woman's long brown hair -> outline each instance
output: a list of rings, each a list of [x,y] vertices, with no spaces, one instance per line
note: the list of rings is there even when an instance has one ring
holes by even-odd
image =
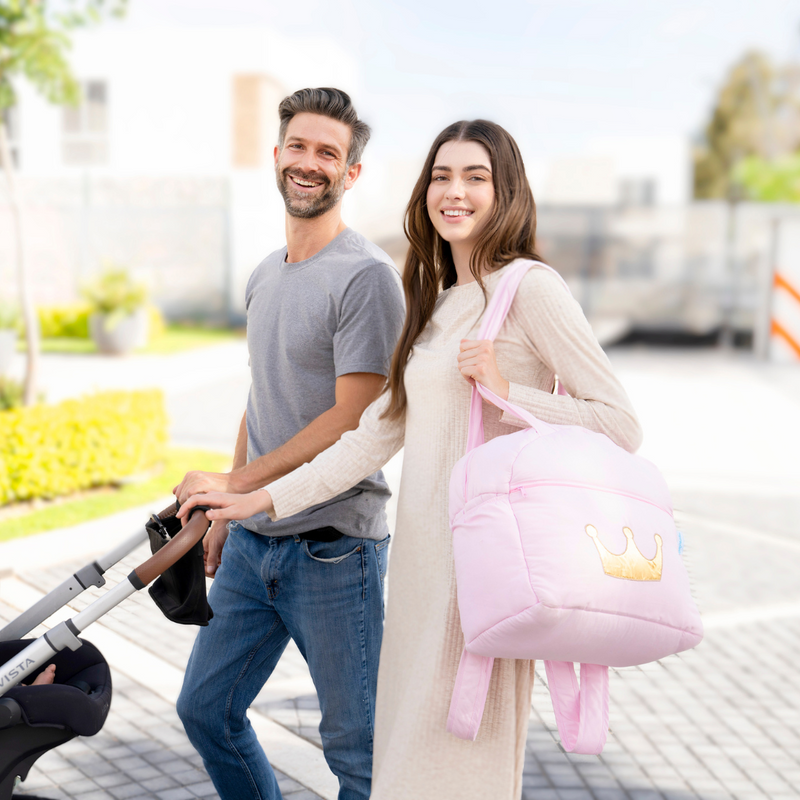
[[[497,124],[484,120],[456,122],[444,129],[433,142],[407,207],[404,222],[404,232],[410,244],[403,275],[403,283],[406,302],[406,316],[404,326],[392,358],[387,388],[391,395],[384,416],[394,419],[404,414],[407,402],[404,380],[404,373],[413,345],[431,318],[439,292],[456,283],[457,276],[450,245],[439,236],[429,217],[426,200],[435,158],[441,146],[449,141],[474,141],[484,146],[490,155],[495,196],[494,207],[482,230],[470,257],[470,271],[483,290],[481,267],[493,272],[518,258],[541,260],[535,251],[536,211],[532,193],[518,146],[510,134]]]

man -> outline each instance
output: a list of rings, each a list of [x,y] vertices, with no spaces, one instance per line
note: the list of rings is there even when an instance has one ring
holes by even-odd
[[[349,491],[290,519],[272,523],[263,513],[224,528],[215,522],[205,539],[207,573],[216,577],[209,599],[215,617],[196,637],[177,711],[222,798],[272,800],[282,798],[274,773],[244,714],[272,672],[291,636],[305,657],[318,693],[322,715],[320,728],[326,760],[340,782],[339,800],[366,800],[370,793],[374,708],[383,614],[382,582],[388,537],[384,506],[390,493],[381,473],[376,473]],[[189,472],[174,492],[181,502],[200,491],[250,492],[309,461],[357,425],[362,412],[381,393],[404,313],[399,279],[387,255],[344,224],[341,217],[342,197],[359,178],[361,155],[371,130],[359,119],[347,93],[334,89],[303,89],[281,101],[279,143],[274,152],[277,183],[285,202],[287,246],[267,257],[252,274],[246,292],[248,344],[252,384],[230,474]]]

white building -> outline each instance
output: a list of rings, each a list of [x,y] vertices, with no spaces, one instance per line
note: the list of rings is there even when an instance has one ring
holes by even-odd
[[[283,205],[274,183],[273,152],[278,130],[277,105],[283,96],[303,86],[334,85],[358,96],[358,77],[354,60],[330,40],[290,40],[262,28],[139,29],[113,25],[75,35],[70,61],[83,89],[83,100],[77,109],[53,106],[22,81],[9,121],[27,219],[27,238],[37,301],[57,303],[74,296],[79,279],[97,270],[104,260],[119,261],[149,278],[158,301],[173,313],[241,313],[245,281],[256,264],[284,241]],[[13,256],[7,207],[0,192],[0,281],[7,282]],[[358,199],[347,198],[348,221],[358,221]]]
[[[27,84],[19,85],[19,102],[9,119],[26,213],[26,240],[37,304],[62,303],[76,298],[79,281],[97,271],[107,259],[149,279],[156,301],[171,316],[242,318],[246,279],[262,258],[284,242],[284,205],[275,187],[272,155],[278,131],[277,106],[283,96],[303,86],[339,86],[360,99],[357,60],[330,39],[289,39],[263,28],[138,29],[121,23],[76,35],[71,61],[84,90],[79,108],[60,108],[49,104]],[[680,319],[680,324],[703,332],[717,324],[717,306],[704,298],[693,304],[686,301],[687,284],[722,285],[728,260],[724,245],[724,208],[715,218],[714,234],[702,223],[702,254],[693,244],[694,218],[706,220],[706,209],[690,216],[691,162],[689,141],[678,137],[620,137],[590,140],[581,150],[527,163],[540,213],[540,250],[572,280],[590,315],[649,321]],[[387,248],[398,261],[403,259],[402,214],[425,153],[372,154],[368,147],[363,175],[345,201],[345,221]],[[13,243],[9,214],[0,191],[0,294],[12,285]],[[676,286],[667,305],[664,285]],[[376,129],[392,120],[369,120]],[[701,308],[686,322],[686,309]]]
[[[685,206],[692,201],[692,165],[690,144],[687,138],[678,136],[621,136],[594,139],[579,153],[556,156],[536,165],[534,175],[540,179],[535,180],[537,202],[545,205],[628,206]]]

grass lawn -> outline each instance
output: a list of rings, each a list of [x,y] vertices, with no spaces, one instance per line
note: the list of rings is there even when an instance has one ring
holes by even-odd
[[[162,335],[152,340],[146,347],[137,349],[136,354],[171,354],[231,341],[241,337],[241,333],[233,330],[173,325],[169,325]],[[42,339],[40,343],[42,353],[74,354],[90,354],[98,352],[92,339],[61,337]],[[18,351],[25,351],[24,339],[18,343]]]
[[[230,469],[230,458],[215,452],[177,447],[169,447],[166,451],[164,462],[153,474],[141,480],[113,487],[105,487],[81,493],[78,496],[0,507],[0,541],[31,535],[92,520],[156,500],[169,494],[187,471],[194,469],[218,472]]]

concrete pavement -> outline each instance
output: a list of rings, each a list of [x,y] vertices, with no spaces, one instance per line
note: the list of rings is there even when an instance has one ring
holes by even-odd
[[[610,739],[601,757],[571,756],[560,750],[543,669],[538,670],[529,728],[523,795],[526,800],[595,800],[800,798],[800,600],[800,457],[800,370],[754,363],[748,358],[711,351],[612,351],[611,358],[641,417],[647,438],[642,452],[661,466],[672,488],[678,522],[686,540],[686,558],[708,634],[696,650],[636,669],[612,670]],[[167,800],[216,796],[176,717],[173,703],[194,630],[168,624],[142,591],[86,631],[112,664],[116,695],[106,727],[97,737],[75,741],[40,759],[23,791],[53,798],[104,798],[155,797]],[[113,380],[143,386],[152,375],[163,375],[177,442],[219,447],[227,434],[233,440],[247,391],[246,354],[239,343],[139,368],[132,358]],[[284,794],[294,799],[337,796],[318,744],[319,707],[303,660],[292,647],[254,705],[251,715],[268,752],[283,771]],[[0,617],[8,619],[82,563],[93,553],[135,530],[142,509],[103,523],[0,545],[0,566],[14,566],[14,575],[0,579]],[[134,555],[109,574],[110,582],[127,572],[141,557]],[[399,459],[386,473],[396,488]],[[72,361],[70,369],[76,386],[78,369]],[[87,377],[96,364],[86,363]]]

